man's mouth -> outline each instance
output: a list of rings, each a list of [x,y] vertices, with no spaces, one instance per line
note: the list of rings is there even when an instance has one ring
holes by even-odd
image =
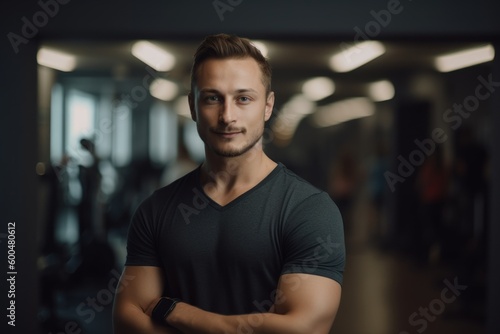
[[[230,138],[242,133],[243,133],[243,130],[241,129],[235,129],[219,130],[215,129],[213,132],[218,135],[226,138]]]

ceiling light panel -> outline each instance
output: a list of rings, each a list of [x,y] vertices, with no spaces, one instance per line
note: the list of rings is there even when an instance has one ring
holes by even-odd
[[[366,41],[354,44],[350,47],[345,49],[341,52],[334,55],[330,58],[330,66],[333,71],[338,72],[348,72],[360,67],[365,64],[377,58],[386,52],[383,44],[377,41]]]
[[[318,101],[329,96],[333,94],[335,90],[335,84],[330,78],[326,77],[315,77],[317,78],[310,79],[305,82],[302,87],[302,92],[309,100],[314,101]]]
[[[74,70],[76,66],[76,57],[72,55],[55,50],[45,48],[41,48],[37,54],[37,60],[38,64],[58,70],[66,72],[69,72]]]
[[[488,62],[494,59],[495,53],[494,47],[490,44],[485,46],[476,48],[469,49],[449,54],[436,57],[434,63],[436,69],[441,72],[448,72],[472,66],[483,63]]]
[[[374,104],[370,99],[362,97],[357,97],[335,102],[325,106],[320,107],[313,115],[313,121],[316,127],[326,127],[335,125],[352,120],[370,116],[374,114],[375,110]]]
[[[149,66],[158,71],[162,72],[171,70],[175,64],[175,58],[173,55],[162,48],[148,41],[137,41],[132,47],[132,53],[135,57],[139,59]]]
[[[388,80],[383,80],[375,82],[368,84],[368,95],[373,101],[378,102],[390,100],[394,97],[395,93],[395,89],[392,83]]]
[[[178,86],[174,82],[164,79],[158,78],[153,81],[150,86],[150,91],[151,95],[161,100],[166,101],[171,101],[177,96],[178,92]]]

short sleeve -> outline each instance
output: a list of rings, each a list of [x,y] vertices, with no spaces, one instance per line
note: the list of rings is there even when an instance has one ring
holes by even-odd
[[[138,208],[132,218],[128,233],[127,246],[127,255],[125,265],[128,266],[162,266],[159,258],[155,241],[154,225],[155,221],[152,199],[148,197]]]
[[[281,274],[294,273],[305,273],[328,277],[342,284],[345,261],[345,249],[343,224],[340,212],[335,204],[324,191],[310,196],[295,207],[288,217],[283,235],[284,249],[284,266]]]

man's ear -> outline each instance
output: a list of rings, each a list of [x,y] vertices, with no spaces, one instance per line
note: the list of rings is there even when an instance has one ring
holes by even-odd
[[[274,106],[275,99],[275,95],[273,91],[269,92],[266,100],[265,113],[265,121],[268,121],[270,118],[271,117]]]
[[[192,120],[196,122],[196,117],[195,106],[194,97],[192,92],[191,91],[188,95],[188,100],[191,116]]]

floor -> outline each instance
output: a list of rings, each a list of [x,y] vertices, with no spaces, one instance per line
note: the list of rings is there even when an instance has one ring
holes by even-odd
[[[341,306],[331,333],[340,334],[410,334],[419,333],[434,334],[459,333],[476,334],[484,333],[484,322],[481,318],[458,312],[462,308],[460,276],[448,268],[441,266],[418,265],[406,256],[396,252],[381,248],[369,234],[370,215],[366,205],[362,200],[355,205],[352,221],[357,223],[346,233],[347,263],[344,280]],[[78,333],[78,329],[82,329],[81,333],[104,334],[112,333],[111,318],[113,292],[112,287],[118,274],[117,269],[111,269],[99,280],[86,280],[58,285],[53,296],[56,307],[56,313],[59,319],[57,327],[47,327],[42,330],[42,334]],[[124,232],[111,235],[112,244],[117,254],[117,267],[121,266],[124,256]],[[456,294],[452,293],[449,285],[456,286]]]
[[[474,312],[464,312],[464,299],[460,299],[463,291],[467,290],[460,278],[460,275],[451,269],[441,265],[424,265],[416,263],[407,256],[381,247],[370,235],[370,211],[367,204],[362,199],[355,205],[353,220],[356,224],[346,236],[347,260],[344,278],[342,302],[331,333],[340,334],[411,334],[415,333],[438,334],[480,334],[485,332],[484,321],[481,317],[483,305],[473,305]],[[456,287],[456,294],[452,293],[449,285]]]

